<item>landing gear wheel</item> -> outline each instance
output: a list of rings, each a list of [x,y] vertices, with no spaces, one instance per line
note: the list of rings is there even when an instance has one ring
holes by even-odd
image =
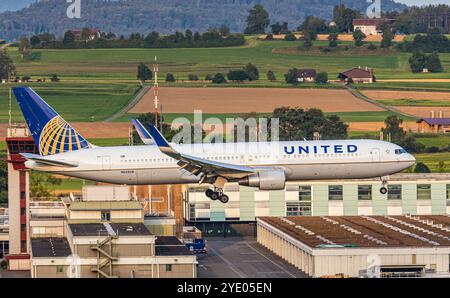
[[[210,197],[212,200],[216,200],[219,199],[220,196],[218,192],[213,192]]]
[[[384,195],[385,194],[389,191],[388,190],[387,188],[383,186],[383,187],[380,188],[380,193]]]
[[[209,189],[208,188],[205,192],[205,195],[209,198],[211,198],[214,192],[213,190]]]
[[[219,200],[224,204],[228,203],[229,199],[230,198],[226,195],[224,194],[220,196]]]

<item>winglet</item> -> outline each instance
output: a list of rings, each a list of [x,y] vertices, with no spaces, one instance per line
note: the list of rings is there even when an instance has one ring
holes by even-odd
[[[180,157],[180,153],[179,153],[171,147],[169,143],[165,138],[158,130],[154,125],[150,125],[150,134],[153,139],[156,143],[161,152],[173,158],[177,159]]]
[[[155,142],[150,134],[147,130],[138,119],[134,118],[131,119],[131,120],[140,138],[144,144],[149,145],[154,145],[155,143]]]

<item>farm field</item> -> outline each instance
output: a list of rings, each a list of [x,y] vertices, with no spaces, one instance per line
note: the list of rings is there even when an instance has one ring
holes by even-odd
[[[379,100],[396,100],[401,99],[422,100],[426,100],[439,102],[443,102],[447,101],[450,102],[450,92],[432,92],[410,91],[401,91],[379,90],[366,90],[362,93],[372,99]]]
[[[283,106],[300,107],[307,109],[312,108],[317,108],[321,109],[325,112],[344,112],[367,111],[383,111],[379,107],[358,99],[345,90],[311,89],[250,88],[160,88],[161,103],[165,113],[192,113],[194,109],[199,110],[205,113],[244,113],[255,112],[259,113],[272,112],[275,108]],[[142,113],[149,112],[154,110],[153,101],[153,93],[149,92],[129,113]]]
[[[435,111],[435,115],[440,111],[442,111],[444,115],[448,117],[450,114],[450,106],[434,106],[430,107],[424,106],[398,106],[397,109],[403,112],[419,117],[428,118],[430,117],[430,113],[431,111]]]
[[[439,172],[439,163],[443,161],[444,165],[443,172],[450,172],[450,152],[445,152],[443,153],[427,153],[417,154],[413,155],[416,157],[417,162],[422,162],[426,164],[430,169],[433,172]]]

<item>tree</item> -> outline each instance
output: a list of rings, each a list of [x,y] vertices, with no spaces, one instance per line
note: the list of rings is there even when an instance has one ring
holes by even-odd
[[[4,80],[8,80],[12,77],[11,76],[15,75],[15,71],[16,69],[14,64],[11,58],[7,55],[6,51],[4,51],[0,50],[0,81]]]
[[[391,45],[392,47],[392,42],[394,38],[394,34],[393,33],[390,29],[386,29],[383,33],[382,35],[381,48],[389,48]]]
[[[419,51],[415,52],[414,52],[410,58],[408,59],[410,65],[411,71],[415,73],[422,72],[425,67],[427,62],[427,58],[425,54],[423,52]]]
[[[404,138],[406,134],[404,130],[401,126],[403,122],[403,120],[394,115],[387,117],[384,122],[385,123],[385,127],[381,129],[382,132],[385,137],[389,136],[391,142],[399,144]]]
[[[21,38],[21,41],[20,39],[18,50],[21,57],[21,59],[26,61],[30,59],[31,50],[31,46],[30,41],[26,38]]]
[[[174,82],[176,81],[175,76],[171,73],[167,73],[166,78],[166,82]]]
[[[361,13],[357,10],[353,10],[349,8],[347,8],[343,5],[338,5],[334,7],[333,12],[333,19],[336,24],[337,28],[340,32],[350,32],[353,28],[353,19],[361,17]]]
[[[279,118],[279,134],[280,140],[297,140],[305,138],[312,139],[315,132],[318,132],[322,137],[322,139],[345,139],[347,136],[347,125],[341,121],[339,117],[335,115],[327,117],[320,109],[313,109],[305,110],[302,108],[279,107],[273,111],[272,118]]]
[[[63,44],[65,45],[69,45],[75,42],[75,37],[74,33],[70,30],[69,30],[65,32],[63,40]]]
[[[243,70],[246,72],[249,81],[254,81],[259,79],[259,71],[257,67],[250,63],[248,63],[244,68]]]
[[[302,38],[304,47],[308,49],[310,49],[313,45],[312,39],[313,39],[310,32],[308,31],[307,31],[303,33],[303,37]]]
[[[333,32],[328,35],[329,47],[337,47],[338,45],[338,34],[334,32]]]
[[[276,35],[280,34],[282,29],[282,25],[278,22],[276,23],[271,25],[271,32]]]
[[[443,70],[439,56],[437,52],[434,52],[430,54],[426,59],[425,67],[431,72],[442,72]]]
[[[212,83],[216,84],[220,84],[227,83],[227,82],[224,75],[222,73],[219,73],[215,74],[212,80]]]
[[[284,39],[287,41],[294,41],[296,40],[296,36],[292,33],[289,33],[285,35]]]
[[[242,70],[231,70],[227,75],[228,80],[232,81],[241,82],[242,82],[248,79],[248,75],[246,71]]]
[[[356,29],[353,34],[353,37],[355,46],[359,47],[363,45],[364,44],[364,40],[366,37],[366,36],[360,29]]]
[[[199,76],[194,74],[189,74],[188,76],[188,80],[191,81],[197,81],[199,80]]]
[[[149,67],[143,63],[140,63],[137,68],[137,77],[140,81],[144,82],[148,80],[151,80],[153,76],[153,74]]]
[[[159,33],[155,31],[153,31],[147,35],[144,40],[144,47],[151,47],[155,45],[159,39]]]
[[[312,31],[318,33],[325,33],[328,31],[328,27],[325,20],[320,18],[315,17],[310,15],[311,16],[307,16],[300,26],[299,26],[297,30],[300,31]]]
[[[50,79],[52,83],[53,82],[59,82],[60,80],[60,79],[57,74],[52,74]]]
[[[269,15],[262,5],[256,4],[251,10],[250,8],[249,14],[246,20],[247,24],[247,26],[245,30],[244,31],[245,34],[261,34],[265,33],[265,30],[268,26],[270,24]]]
[[[219,32],[221,36],[225,37],[229,35],[230,33],[230,29],[229,27],[225,25],[221,25],[219,29]]]
[[[272,82],[275,81],[276,81],[276,77],[273,71],[271,70],[270,69],[267,73],[267,79]]]
[[[422,162],[418,162],[415,167],[414,169],[414,173],[431,173],[431,172],[428,166],[426,165]]]
[[[290,68],[287,74],[285,74],[285,80],[287,83],[294,84],[298,84],[299,82],[298,77],[299,79],[298,70],[297,68],[292,68],[291,70]]]
[[[34,46],[32,47],[39,45],[41,42],[41,40],[39,36],[35,35],[34,35],[30,38],[30,42],[31,46]]]
[[[30,173],[30,195],[36,200],[48,200],[51,195],[51,191],[54,190],[54,187],[61,184],[61,179],[53,177],[52,175],[42,172],[34,171]]]
[[[315,81],[316,84],[324,84],[328,83],[328,73],[326,72],[320,72],[316,74]]]

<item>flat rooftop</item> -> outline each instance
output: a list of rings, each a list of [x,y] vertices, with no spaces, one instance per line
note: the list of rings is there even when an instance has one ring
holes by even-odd
[[[268,224],[272,227],[281,231],[306,245],[311,248],[320,248],[318,249],[349,247],[358,248],[410,247],[450,247],[450,216],[311,216],[305,217],[299,216],[297,217],[261,217],[257,220]]]
[[[67,257],[72,254],[69,244],[66,238],[32,238],[31,241],[32,256],[35,257]]]
[[[155,252],[157,256],[167,256],[188,255],[192,255],[193,253],[180,241],[174,236],[159,236],[156,238],[155,245]]]
[[[115,233],[118,236],[149,236],[154,235],[141,223],[109,223],[110,228],[106,226],[109,224],[97,223],[90,223],[88,224],[69,224],[69,228],[74,236],[106,236],[111,235],[111,232]]]
[[[108,210],[142,210],[143,208],[141,204],[137,201],[84,201],[78,202],[71,202],[69,210],[74,211],[87,211]]]

